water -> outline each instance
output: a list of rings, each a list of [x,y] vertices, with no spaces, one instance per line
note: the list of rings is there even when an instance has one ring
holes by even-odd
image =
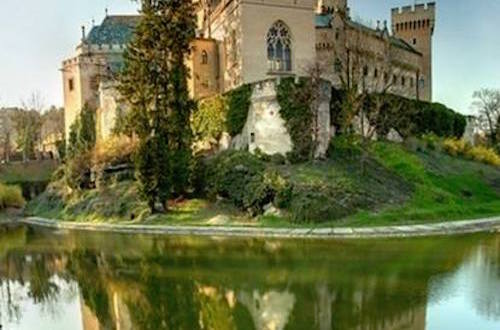
[[[219,239],[176,237],[169,238],[49,231],[30,228],[16,228],[0,234],[0,322],[4,329],[86,329],[338,329],[500,329],[500,235],[489,235],[407,240],[329,241],[238,239]]]

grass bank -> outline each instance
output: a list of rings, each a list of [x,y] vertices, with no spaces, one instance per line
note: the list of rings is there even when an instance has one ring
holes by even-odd
[[[285,227],[318,227],[395,225],[436,222],[486,217],[500,214],[500,169],[495,167],[456,157],[452,157],[438,151],[421,148],[408,148],[397,144],[378,142],[371,145],[367,158],[355,153],[333,152],[331,158],[326,161],[293,165],[270,160],[252,159],[250,165],[243,161],[247,156],[219,163],[228,165],[227,186],[238,186],[233,192],[222,183],[217,195],[206,193],[207,198],[172,201],[168,215],[150,215],[146,204],[140,201],[137,184],[131,181],[116,182],[103,188],[79,192],[69,192],[60,182],[51,184],[46,192],[28,204],[25,214],[68,221],[182,225],[215,225]],[[257,194],[261,203],[280,204],[280,210],[264,207],[266,214],[254,217],[242,209],[248,199]],[[265,175],[257,173],[272,173],[273,182],[280,181],[280,187],[286,187],[274,195],[270,195]],[[256,174],[243,180],[239,179],[240,172],[248,176],[253,165]],[[255,178],[257,174],[265,179],[256,182]]]

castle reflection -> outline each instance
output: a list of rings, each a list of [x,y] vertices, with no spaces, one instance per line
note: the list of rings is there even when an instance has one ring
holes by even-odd
[[[41,231],[22,227],[0,235],[0,322],[23,318],[21,305],[27,299],[34,304],[64,306],[64,301],[73,299],[79,304],[82,328],[86,330],[105,329],[319,329],[426,329],[427,306],[452,293],[451,279],[466,275],[471,284],[468,295],[475,312],[488,319],[500,320],[500,235],[389,241],[313,241],[236,239],[208,239],[177,237],[172,238]]]

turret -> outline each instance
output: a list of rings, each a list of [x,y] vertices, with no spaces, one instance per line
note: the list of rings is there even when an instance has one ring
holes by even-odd
[[[422,54],[422,70],[419,77],[419,95],[421,99],[431,101],[432,99],[432,39],[435,27],[436,13],[436,6],[435,2],[424,4],[420,4],[413,6],[407,6],[400,8],[392,8],[392,30],[395,36],[404,40]]]
[[[345,11],[347,8],[347,0],[318,0],[317,3],[317,13],[330,13],[338,11]]]

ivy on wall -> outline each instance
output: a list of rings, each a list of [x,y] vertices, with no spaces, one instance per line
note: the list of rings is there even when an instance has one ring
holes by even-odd
[[[243,129],[246,122],[249,110],[251,103],[252,87],[249,85],[243,85],[229,92],[225,95],[227,106],[227,114],[226,123],[227,129],[229,134],[233,137],[241,133]]]
[[[307,81],[302,78],[297,84],[294,78],[284,78],[277,87],[277,97],[280,108],[280,112],[281,116],[284,120],[294,146],[290,159],[293,161],[300,161],[309,159],[314,151],[314,143],[311,129],[313,120],[313,115],[310,104],[311,97],[308,86]]]
[[[392,94],[369,94],[364,101],[365,112],[369,119],[371,111],[375,108],[376,99],[382,97],[383,101],[381,113],[376,116],[376,122],[370,123],[376,126],[377,132],[380,136],[385,136],[392,127],[405,137],[410,136],[420,136],[426,134],[432,133],[440,137],[459,137],[463,136],[467,124],[466,119],[462,114],[458,113],[442,104],[415,100]],[[339,130],[343,127],[343,107],[346,101],[346,95],[345,91],[333,88],[330,107],[331,111],[332,124]]]

